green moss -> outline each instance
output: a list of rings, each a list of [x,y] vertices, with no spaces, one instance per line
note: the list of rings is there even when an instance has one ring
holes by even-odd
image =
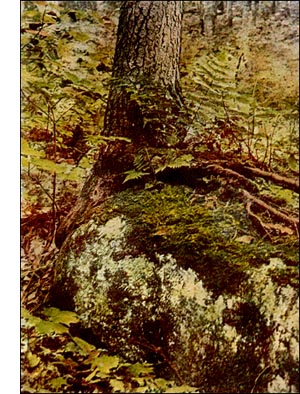
[[[102,222],[117,214],[122,214],[129,220],[132,230],[128,236],[128,245],[133,246],[133,250],[143,253],[150,259],[158,264],[157,254],[171,254],[176,260],[178,265],[186,269],[191,268],[203,279],[206,286],[217,296],[223,293],[236,294],[241,281],[247,278],[248,272],[251,267],[258,267],[269,262],[270,257],[283,257],[284,249],[288,251],[288,258],[291,266],[297,259],[298,248],[294,243],[287,245],[273,245],[263,241],[254,233],[246,216],[244,206],[237,201],[222,202],[213,193],[198,196],[189,187],[165,185],[161,190],[127,190],[118,194],[100,210],[107,213],[98,220]],[[238,242],[236,238],[246,234],[254,236],[254,240],[251,244]],[[290,284],[297,283],[291,279]]]
[[[57,269],[61,276],[57,278],[59,289],[70,291],[75,310],[87,328],[91,329],[108,350],[115,353],[132,362],[162,362],[163,354],[176,366],[187,383],[202,388],[205,392],[225,390],[230,391],[250,392],[257,377],[266,365],[276,365],[280,354],[280,369],[285,373],[298,356],[297,346],[298,311],[296,301],[297,293],[293,288],[296,283],[294,254],[297,245],[289,240],[293,251],[285,259],[287,246],[269,244],[260,239],[251,229],[245,213],[244,206],[235,200],[220,201],[213,190],[199,196],[189,187],[167,185],[160,190],[150,190],[139,189],[123,191],[110,199],[83,225],[78,228],[68,240],[61,252],[63,258]],[[264,375],[259,383],[263,391],[271,378]],[[165,376],[166,366],[162,363],[161,376]],[[60,299],[69,300],[62,294],[58,294]],[[252,244],[245,243],[254,238]],[[215,381],[216,374],[220,380]],[[251,235],[245,238],[240,235]],[[159,348],[163,353],[154,350]]]

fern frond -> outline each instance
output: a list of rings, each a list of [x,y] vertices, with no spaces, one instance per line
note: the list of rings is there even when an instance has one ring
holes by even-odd
[[[131,180],[136,180],[142,178],[143,176],[150,175],[150,173],[148,172],[137,171],[133,170],[128,170],[130,171],[127,171],[123,174],[127,174],[123,182],[123,184]]]
[[[185,154],[178,157],[171,159],[170,159],[163,164],[156,168],[155,171],[156,174],[163,171],[167,168],[175,168],[188,167],[190,166],[193,159],[193,156],[190,154]]]

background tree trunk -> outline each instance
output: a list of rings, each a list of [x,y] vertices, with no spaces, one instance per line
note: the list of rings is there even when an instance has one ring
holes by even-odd
[[[217,15],[217,13],[219,2],[217,1],[209,1],[211,2],[206,2],[204,3],[205,11],[205,16],[204,20],[205,26],[205,33],[210,36],[214,35],[215,31]]]
[[[226,12],[227,16],[228,26],[231,27],[233,26],[233,16],[232,1],[227,1],[226,4]]]
[[[274,14],[276,13],[277,5],[278,1],[273,0],[272,3],[271,9],[271,13]]]
[[[259,1],[255,0],[254,3],[254,8],[253,5],[251,10],[252,12],[252,22],[254,26],[256,26],[256,22],[258,14],[259,8]]]
[[[59,4],[64,7],[66,8],[73,9],[83,9],[83,10],[87,9],[96,10],[97,8],[97,3],[99,2],[91,1],[60,1]]]
[[[181,26],[183,9],[181,1],[125,1],[121,7],[113,69],[113,79],[108,100],[104,128],[104,134],[131,138],[133,142],[146,143],[155,146],[161,144],[171,144],[176,141],[180,133],[175,133],[175,122],[182,104],[179,82],[179,67],[181,32]]]

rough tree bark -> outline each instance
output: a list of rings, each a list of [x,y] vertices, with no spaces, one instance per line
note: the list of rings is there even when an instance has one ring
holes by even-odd
[[[85,183],[75,206],[58,227],[56,235],[56,243],[59,247],[66,237],[83,219],[84,213],[105,199],[108,195],[122,187],[123,172],[132,168],[135,152],[143,145],[154,147],[167,147],[179,145],[185,136],[186,125],[185,111],[181,97],[179,82],[179,64],[183,7],[181,1],[123,1],[120,14],[113,68],[113,76],[107,105],[103,135],[107,136],[131,138],[130,144],[121,140],[112,141],[100,151],[98,160],[95,165],[91,174]]]
[[[105,121],[104,134],[131,138],[132,142],[145,142],[151,145],[172,143],[180,137],[177,127],[177,139],[174,134],[175,128],[173,115],[177,116],[182,106],[181,94],[179,84],[179,65],[182,15],[183,11],[182,1],[125,1],[121,7],[113,69],[113,79],[108,100]]]
[[[227,16],[228,26],[231,27],[233,26],[233,16],[232,1],[226,1],[226,12]]]

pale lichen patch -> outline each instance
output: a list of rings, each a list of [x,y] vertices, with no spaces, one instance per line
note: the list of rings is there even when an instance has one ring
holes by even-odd
[[[299,334],[297,292],[293,286],[282,281],[280,275],[287,269],[284,260],[277,257],[270,258],[259,264],[240,263],[239,258],[246,260],[248,256],[239,256],[240,250],[234,248],[236,264],[229,266],[228,253],[224,258],[222,248],[217,249],[220,259],[213,260],[209,242],[213,243],[212,249],[219,245],[206,227],[198,227],[192,220],[202,220],[202,215],[208,220],[202,210],[197,208],[186,212],[187,198],[183,204],[178,195],[178,188],[175,192],[168,188],[165,192],[152,197],[154,201],[149,201],[145,212],[130,205],[123,195],[118,207],[129,205],[121,214],[112,212],[105,223],[100,223],[94,218],[76,230],[64,248],[59,263],[58,284],[70,292],[75,309],[86,327],[91,327],[95,334],[113,351],[132,361],[138,361],[149,355],[149,346],[161,349],[179,370],[189,384],[208,388],[215,387],[214,374],[223,375],[229,388],[238,383],[245,393],[253,387],[256,378],[265,367],[272,366],[272,370],[262,383],[266,391],[276,387],[288,387],[288,378],[278,379],[277,371],[281,370],[281,376],[289,375],[292,383],[299,354],[297,345]],[[226,287],[232,270],[238,271],[244,267],[247,272],[238,279],[230,292]],[[177,254],[169,251],[167,240],[178,246]],[[185,256],[190,259],[190,265],[183,266]],[[183,239],[198,250],[198,254],[191,248],[187,246]],[[186,222],[183,227],[180,221],[183,216]],[[138,203],[138,196],[134,196],[134,204]],[[164,221],[172,220],[166,227]],[[254,249],[249,248],[250,253],[256,253]],[[164,247],[157,248],[160,241]],[[197,231],[201,231],[199,238]]]

